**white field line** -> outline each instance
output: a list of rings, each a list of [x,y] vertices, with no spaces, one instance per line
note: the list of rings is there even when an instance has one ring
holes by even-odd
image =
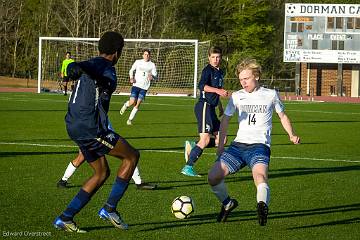
[[[62,103],[66,103],[69,101],[66,99],[62,100],[46,99],[17,99],[9,97],[0,97],[0,100],[9,101],[9,100],[19,102],[29,102],[33,101],[46,102],[53,102]],[[141,104],[150,105],[166,106],[175,107],[193,107],[193,104],[185,104],[187,105],[179,104],[170,104],[154,103],[150,103],[144,102]],[[125,102],[112,101],[111,103],[122,104]]]
[[[291,156],[271,156],[271,158],[278,159],[285,159],[304,160],[315,161],[336,162],[341,162],[356,163],[360,163],[360,160],[354,160],[336,159],[316,158],[301,157]],[[72,148],[77,149],[78,147],[74,145],[62,145],[44,144],[30,143],[10,142],[0,142],[0,145],[7,145],[28,146],[44,147],[63,148]],[[142,150],[140,151],[149,152],[168,153],[172,153],[183,154],[183,151],[167,150]],[[204,153],[202,154],[209,155],[217,155],[214,153]]]
[[[325,111],[305,110],[294,110],[288,109],[285,111],[289,112],[293,112],[310,113],[315,113],[332,114],[336,114],[355,115],[360,115],[360,112],[343,112],[339,111],[333,112],[329,111]],[[11,97],[0,97],[0,101],[1,100],[9,101],[7,100],[23,102],[37,101],[56,102],[60,102],[67,103],[68,101],[67,99],[61,100],[57,100],[46,98],[45,100],[44,98],[38,99],[18,99]],[[141,104],[150,105],[162,106],[177,107],[189,107],[193,108],[193,104],[185,104],[187,105],[179,104],[171,104],[155,103],[151,103],[145,102]],[[123,102],[113,101],[112,102],[112,103],[121,104],[123,104]],[[188,100],[190,99],[185,99]]]

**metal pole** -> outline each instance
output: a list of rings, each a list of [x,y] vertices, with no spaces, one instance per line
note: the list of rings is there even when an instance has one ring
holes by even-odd
[[[300,62],[296,62],[295,71],[295,89],[296,95],[299,95],[300,93],[299,88],[300,90],[300,85],[301,69],[301,64]]]
[[[341,63],[338,64],[337,79],[337,96],[343,96],[343,64]]]

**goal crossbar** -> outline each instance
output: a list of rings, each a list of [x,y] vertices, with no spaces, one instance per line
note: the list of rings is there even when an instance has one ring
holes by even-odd
[[[128,42],[135,42],[158,43],[189,43],[194,45],[194,63],[193,86],[193,97],[196,98],[197,92],[197,87],[198,65],[198,56],[199,46],[198,48],[199,43],[197,39],[124,39],[125,43]],[[37,92],[39,93],[41,92],[42,70],[42,43],[44,40],[65,41],[81,41],[98,42],[100,38],[84,38],[62,37],[39,37],[39,41],[38,70],[38,88]]]

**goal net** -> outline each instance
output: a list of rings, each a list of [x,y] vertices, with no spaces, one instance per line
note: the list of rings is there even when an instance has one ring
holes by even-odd
[[[200,77],[202,69],[208,62],[207,52],[210,45],[210,41],[204,42],[198,42],[198,40],[168,39],[125,39],[125,45],[121,57],[115,67],[117,72],[118,82],[117,88],[114,94],[129,94],[131,87],[129,80],[129,71],[135,60],[142,59],[143,50],[148,48],[151,52],[151,60],[156,64],[159,79],[152,81],[148,94],[154,95],[191,96],[197,97],[197,82]],[[38,83],[38,92],[62,92],[62,80],[60,75],[62,62],[65,58],[66,52],[71,52],[72,58],[76,61],[83,61],[98,55],[98,38],[73,38],[51,37],[39,37],[39,44]]]

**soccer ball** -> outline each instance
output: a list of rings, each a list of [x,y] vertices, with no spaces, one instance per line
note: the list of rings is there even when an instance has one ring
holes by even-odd
[[[288,6],[287,13],[290,14],[294,14],[295,10],[296,10],[296,6],[295,6],[291,4]]]
[[[172,207],[171,210],[173,214],[174,214],[176,218],[183,219],[190,217],[190,216],[194,211],[194,203],[192,199],[190,197],[186,196],[182,196],[175,198],[172,203]]]

